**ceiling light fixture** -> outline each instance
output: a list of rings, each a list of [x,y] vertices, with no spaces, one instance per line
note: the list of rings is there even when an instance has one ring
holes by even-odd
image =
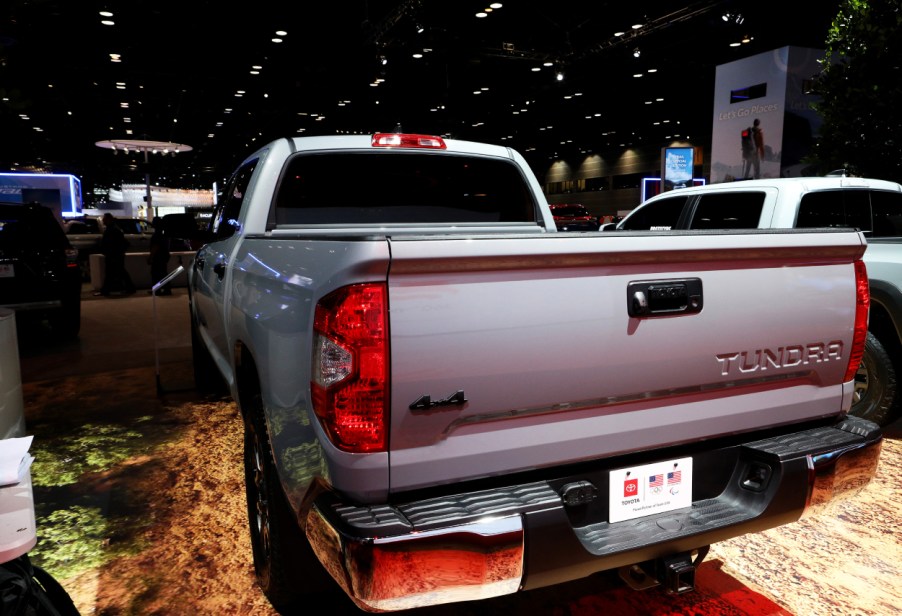
[[[633,51],[633,55],[635,58],[639,58],[641,55],[641,51],[639,48],[635,48]]]

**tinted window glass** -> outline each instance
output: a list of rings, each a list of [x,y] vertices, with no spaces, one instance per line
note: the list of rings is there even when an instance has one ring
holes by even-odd
[[[873,230],[872,237],[895,237],[902,236],[902,193],[883,191],[871,191],[871,203],[873,215]]]
[[[668,230],[676,228],[681,213],[688,199],[688,196],[677,196],[646,203],[622,222],[620,229],[627,230]]]
[[[697,205],[690,228],[695,229],[754,229],[758,227],[766,193],[760,192],[729,192],[727,193],[714,193],[702,195]]]
[[[253,161],[238,170],[229,181],[224,191],[212,220],[211,229],[216,239],[224,239],[232,236],[238,229],[238,219],[246,192],[256,166],[257,161]]]
[[[279,186],[276,204],[276,224],[324,224],[532,222],[536,220],[535,205],[527,183],[516,165],[508,161],[470,156],[379,151],[355,153],[299,154],[290,161]]]
[[[826,227],[851,227],[866,231],[871,231],[870,203],[867,190],[834,190],[807,193],[802,197],[797,218],[796,227],[801,228]]]

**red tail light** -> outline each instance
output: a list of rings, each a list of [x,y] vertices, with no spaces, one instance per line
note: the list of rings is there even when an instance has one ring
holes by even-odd
[[[65,253],[67,264],[67,268],[78,268],[79,266],[77,261],[78,257],[78,250],[73,248],[65,248]]]
[[[336,290],[322,299],[315,309],[311,390],[314,411],[335,446],[343,450],[357,453],[383,451],[387,449],[388,375],[387,289],[383,283],[353,285]]]
[[[844,379],[845,382],[853,380],[860,364],[863,355],[867,333],[870,300],[869,289],[869,284],[866,267],[863,261],[859,260],[854,263],[856,278],[856,311],[852,346],[849,361]]]

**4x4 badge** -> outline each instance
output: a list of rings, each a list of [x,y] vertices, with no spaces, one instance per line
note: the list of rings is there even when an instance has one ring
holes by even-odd
[[[419,398],[409,406],[409,410],[426,410],[441,406],[464,405],[467,401],[463,390],[459,390],[453,394],[443,399],[433,401],[430,395],[424,395]]]

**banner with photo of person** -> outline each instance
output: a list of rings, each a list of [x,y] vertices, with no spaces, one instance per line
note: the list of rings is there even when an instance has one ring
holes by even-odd
[[[807,93],[812,79],[820,69],[818,61],[825,55],[823,50],[795,47],[784,47],[716,67],[711,156],[711,183],[805,175],[805,157],[811,148],[819,123],[811,105],[815,97]]]

